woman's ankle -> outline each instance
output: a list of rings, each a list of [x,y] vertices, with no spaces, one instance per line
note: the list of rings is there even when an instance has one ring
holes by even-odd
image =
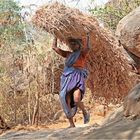
[[[70,123],[69,128],[75,127],[75,124],[71,124]]]
[[[85,110],[82,111],[83,115],[87,115],[87,111]]]
[[[75,127],[75,125],[73,119],[74,118],[70,118],[68,119],[69,121],[70,126],[68,127]]]
[[[76,126],[69,126],[66,128],[74,128]]]

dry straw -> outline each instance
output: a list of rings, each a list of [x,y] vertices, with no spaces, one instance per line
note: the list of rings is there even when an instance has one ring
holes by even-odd
[[[41,7],[36,13],[32,19],[33,23],[37,26],[43,28],[48,32],[57,36],[62,42],[66,42],[67,37],[80,38],[85,39],[87,32],[90,32],[91,38],[91,42],[92,48],[89,55],[89,59],[87,61],[89,72],[89,77],[87,83],[87,85],[91,90],[94,96],[98,98],[101,97],[105,97],[108,101],[121,99],[127,94],[131,87],[135,84],[136,78],[132,72],[129,63],[122,47],[118,45],[117,40],[112,36],[110,32],[100,26],[96,18],[83,13],[76,9],[70,8],[58,3],[54,3]]]

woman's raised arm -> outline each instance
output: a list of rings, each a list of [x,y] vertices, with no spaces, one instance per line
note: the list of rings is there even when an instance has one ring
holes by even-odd
[[[65,51],[57,47],[57,39],[56,36],[53,40],[52,48],[55,52],[63,57],[67,57],[70,53],[69,51]]]
[[[86,36],[86,48],[85,46],[82,50],[83,54],[87,54],[89,51],[91,47],[90,40],[90,33],[87,33]]]

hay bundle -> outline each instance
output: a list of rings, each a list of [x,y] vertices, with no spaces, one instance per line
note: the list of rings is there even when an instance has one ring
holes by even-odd
[[[56,35],[60,40],[64,42],[66,39],[66,38],[71,36],[75,38],[83,36],[85,36],[85,32],[86,32],[89,30],[93,30],[94,28],[93,24],[98,24],[96,20],[88,16],[83,16],[83,15],[79,10],[75,9],[71,9],[64,6],[56,2],[56,3],[51,4],[41,8],[41,9],[37,11],[35,17],[34,15],[33,21],[37,26],[45,28],[47,31],[51,33]]]
[[[135,81],[136,78],[132,75],[131,69],[128,63],[129,63],[126,57],[123,53],[123,48],[118,46],[118,44],[116,40],[110,33],[99,26],[97,19],[91,16],[82,13],[78,10],[70,8],[58,3],[54,3],[49,5],[42,7],[38,10],[33,18],[33,23],[39,27],[43,28],[48,32],[56,35],[61,41],[66,42],[66,37],[82,38],[84,39],[87,32],[88,31],[92,32],[91,33],[91,41],[92,49],[89,56],[88,64],[88,68],[90,72],[90,73],[87,84],[93,92],[94,95],[100,97],[106,97],[106,99],[110,99],[121,98],[128,93],[128,90],[134,85]]]

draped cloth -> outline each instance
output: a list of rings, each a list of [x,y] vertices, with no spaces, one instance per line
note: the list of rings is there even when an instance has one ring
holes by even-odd
[[[60,86],[61,87],[60,92],[60,99],[63,110],[67,118],[69,118],[73,117],[76,113],[77,110],[77,106],[74,102],[73,98],[73,94],[74,90],[79,89],[81,89],[80,90],[82,94],[81,99],[82,99],[85,92],[85,80],[87,77],[87,70],[85,69],[75,68],[71,66],[76,62],[76,60],[79,58],[81,51],[79,50],[70,54],[70,56],[66,59],[65,63],[65,67],[61,77],[61,81]],[[67,101],[66,103],[66,98],[69,93],[71,98],[71,104],[70,102],[71,108],[71,110],[68,106]]]

